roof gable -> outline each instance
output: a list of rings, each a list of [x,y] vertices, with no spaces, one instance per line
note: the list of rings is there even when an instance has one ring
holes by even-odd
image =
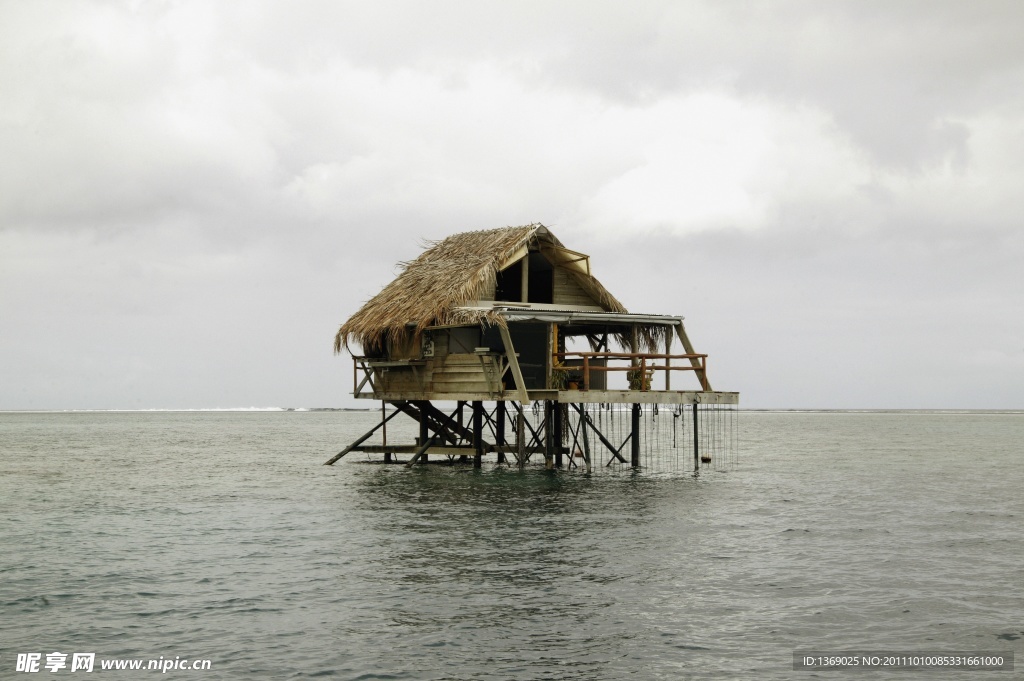
[[[555,266],[564,269],[599,306],[608,312],[626,312],[624,306],[591,275],[587,256],[565,248],[543,224],[535,223],[530,225],[460,233],[428,244],[428,248],[416,259],[402,264],[404,270],[341,326],[335,338],[335,353],[356,340],[365,350],[381,347],[386,336],[399,340],[418,335],[428,326],[479,323],[505,326],[504,317],[491,310],[465,308],[466,304],[480,299],[485,292],[494,290],[497,273],[524,257],[531,248],[537,248]]]

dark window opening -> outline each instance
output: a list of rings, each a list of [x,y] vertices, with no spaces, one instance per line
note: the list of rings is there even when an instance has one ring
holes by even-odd
[[[495,295],[494,299],[497,301],[511,301],[520,302],[522,284],[521,280],[522,274],[522,267],[521,260],[517,262],[505,269],[497,273]]]
[[[529,253],[529,262],[528,303],[552,304],[554,283],[553,267],[541,253]]]
[[[554,269],[550,262],[540,253],[530,253],[528,264],[527,302],[532,303],[549,304],[553,303],[554,285]],[[522,274],[523,260],[519,260],[497,274],[494,301],[522,302]]]

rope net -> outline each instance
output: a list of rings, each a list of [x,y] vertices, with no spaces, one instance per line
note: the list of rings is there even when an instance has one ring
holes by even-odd
[[[738,429],[739,413],[735,405],[695,405],[675,405],[641,404],[637,435],[639,439],[639,469],[653,473],[691,473],[698,469],[727,470],[736,467],[739,461]],[[628,404],[562,404],[555,407],[562,410],[563,470],[587,472],[588,453],[591,472],[631,470],[633,445],[632,412],[633,406]],[[544,409],[541,404],[531,415],[531,422],[535,431],[542,433],[544,428]],[[529,460],[530,465],[544,464],[543,454],[534,454]]]

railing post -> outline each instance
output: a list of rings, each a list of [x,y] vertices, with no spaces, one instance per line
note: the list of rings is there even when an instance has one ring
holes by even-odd
[[[583,387],[584,391],[588,391],[590,382],[589,375],[589,355],[583,352]]]
[[[641,356],[640,373],[640,387],[641,391],[646,391],[650,388],[647,376],[646,367],[646,356]]]

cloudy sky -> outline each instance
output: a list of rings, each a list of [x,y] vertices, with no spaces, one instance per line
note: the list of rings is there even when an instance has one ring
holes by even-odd
[[[396,274],[395,262],[416,257],[423,241],[461,231],[543,221],[570,247],[591,254],[595,274],[633,311],[684,315],[698,351],[708,352],[714,387],[738,391],[749,408],[1023,408],[1024,390],[1024,3],[940,1],[766,2],[452,2],[0,0],[0,409],[351,406],[351,363],[330,348],[337,326]]]

